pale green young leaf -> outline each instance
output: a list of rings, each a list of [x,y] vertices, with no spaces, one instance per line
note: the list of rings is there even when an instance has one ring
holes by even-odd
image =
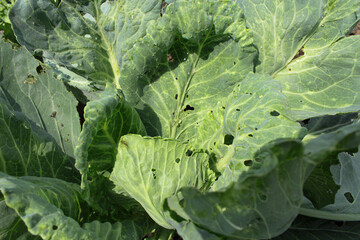
[[[121,138],[118,148],[117,158],[114,169],[110,177],[116,186],[120,186],[123,189],[132,197],[136,199],[153,219],[157,223],[162,226],[170,229],[174,227],[165,220],[163,213],[162,207],[166,198],[176,194],[182,187],[189,186],[199,189],[206,189],[214,178],[212,172],[209,168],[208,157],[207,153],[193,152],[190,145],[174,140],[157,138],[143,137],[136,135],[126,135]]]
[[[149,21],[160,17],[161,0],[138,0],[116,1],[93,0],[89,1],[66,0],[56,3],[50,0],[33,0],[29,1],[18,0],[10,12],[10,18],[18,41],[30,51],[43,51],[49,57],[56,61],[59,65],[64,66],[73,71],[84,76],[97,84],[104,84],[110,82],[120,87],[118,81],[123,55],[132,47],[135,40],[144,36],[147,25]]]

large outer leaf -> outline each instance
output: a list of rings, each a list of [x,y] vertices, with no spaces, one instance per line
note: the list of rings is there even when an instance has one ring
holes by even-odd
[[[26,240],[32,240],[34,239],[39,240],[42,238],[38,236],[35,236],[29,233],[25,224],[17,214],[15,210],[11,208],[10,208],[6,205],[5,200],[0,200],[0,239],[3,240],[21,239]]]
[[[293,141],[280,141],[282,142],[273,143],[258,152],[257,158],[258,160],[249,171],[242,174],[237,182],[223,191],[201,193],[195,189],[191,188],[183,188],[181,191],[181,196],[172,197],[167,200],[169,209],[165,209],[167,217],[176,222],[187,220],[192,222],[196,225],[211,232],[229,237],[233,239],[267,239],[275,236],[285,231],[289,226],[298,213],[302,197],[302,186],[304,182],[304,171],[306,163],[302,157],[303,153],[303,148],[300,142]]]
[[[325,4],[321,21],[319,25],[312,36],[306,43],[304,48],[307,54],[314,52],[327,47],[339,39],[344,37],[351,32],[356,24],[360,19],[360,0],[324,0]]]
[[[63,0],[58,6],[50,0],[18,0],[10,12],[10,16],[16,36],[19,42],[31,51],[38,50],[44,51],[48,57],[52,58],[58,63],[88,78],[96,83],[105,85],[108,81],[118,85],[119,71],[122,64],[122,57],[132,46],[134,41],[144,35],[148,21],[160,17],[161,0],[137,0],[115,1],[93,0],[89,1],[71,0]]]
[[[102,223],[98,221],[94,221],[90,223],[84,223],[83,228],[91,232],[94,232],[96,237],[93,239],[100,240],[139,240],[143,239],[145,235],[152,231],[155,226],[155,224],[148,218],[137,221],[131,221],[117,222],[112,224],[108,222]],[[76,240],[75,238],[72,239]]]
[[[60,240],[64,239],[73,240],[105,240],[140,239],[154,227],[153,222],[147,218],[137,221],[131,221],[117,222],[113,224],[96,221],[84,224],[83,228],[78,224],[81,220],[82,202],[80,195],[80,188],[76,185],[52,178],[22,177],[17,179],[0,173],[0,190],[4,196],[7,206],[15,210],[25,223],[30,233],[35,235],[39,235],[44,239]],[[7,213],[7,217],[12,216]],[[26,239],[35,239],[33,237]]]
[[[352,36],[339,41],[321,51],[298,58],[288,65],[283,71],[279,72],[275,78],[280,81],[283,87],[283,91],[288,97],[289,104],[293,111],[293,115],[297,120],[329,114],[333,114],[350,112],[354,112],[360,110],[360,53],[356,50],[360,49],[360,36]]]
[[[305,217],[298,217],[288,231],[278,237],[277,237],[272,240],[336,240],[358,240],[360,237],[360,222],[345,222],[345,223]]]
[[[205,153],[192,152],[190,145],[174,140],[157,138],[142,137],[138,135],[126,135],[121,138],[118,148],[117,160],[113,171],[110,178],[115,184],[123,189],[140,203],[152,218],[160,225],[166,228],[174,228],[164,218],[162,208],[165,199],[177,193],[182,187],[189,186],[196,188],[206,188],[212,179],[212,172],[208,166],[208,155]]]
[[[250,74],[242,82],[235,86],[224,105],[225,109],[220,105],[213,111],[208,113],[203,124],[199,128],[199,143],[194,145],[212,150],[217,154],[217,170],[223,173],[216,183],[214,188],[218,189],[229,185],[234,181],[236,181],[240,173],[248,169],[244,162],[254,160],[254,154],[264,145],[276,139],[283,138],[300,138],[305,134],[305,129],[301,128],[300,124],[289,119],[289,108],[287,104],[286,97],[281,91],[281,84],[267,75],[254,74]],[[231,145],[224,151],[224,143]],[[226,143],[228,137],[233,138],[232,142]]]
[[[35,235],[40,235],[44,239],[56,238],[65,234],[71,234],[66,231],[79,224],[74,219],[80,220],[81,208],[80,204],[81,200],[80,195],[80,189],[77,185],[65,182],[61,180],[52,178],[24,177],[18,178],[10,177],[0,172],[0,189],[5,199],[7,206],[15,210],[28,227],[29,232]]]
[[[14,111],[21,112],[31,121],[51,135],[62,150],[70,156],[73,156],[73,152],[80,132],[80,125],[79,116],[76,108],[77,102],[73,95],[68,92],[63,84],[52,76],[53,73],[30,55],[26,50],[22,49],[13,50],[10,45],[0,41],[0,89],[4,94],[1,96],[6,99],[8,103]],[[39,66],[44,68],[38,74],[36,68]]]
[[[61,151],[52,138],[46,132],[30,123],[23,114],[11,110],[1,96],[2,96],[0,91],[0,171],[16,176],[30,175],[35,176],[42,176],[58,178],[71,181],[79,181],[79,177],[73,166],[73,161]]]
[[[247,73],[253,70],[254,49],[251,45],[252,39],[245,26],[245,22],[240,9],[234,2],[228,1],[198,0],[193,1],[179,0],[168,6],[162,18],[149,26],[147,35],[130,50],[121,73],[120,81],[127,100],[136,107],[143,121],[149,135],[168,137],[186,140],[192,140],[197,132],[197,124],[203,121],[205,114],[216,106],[218,102],[231,93],[234,85],[245,77]]]
[[[305,211],[309,213],[313,212],[316,216],[327,219],[347,221],[360,221],[360,154],[358,153],[353,156],[345,153],[340,153],[338,157],[339,157],[340,165],[335,165],[331,166],[331,168],[333,175],[329,177],[333,177],[336,184],[340,186],[335,196],[333,204],[328,205],[323,208],[319,210],[314,210],[311,204],[303,204],[302,209],[303,214]],[[330,193],[326,192],[324,197]]]
[[[324,5],[323,0],[295,0],[291,1],[287,0],[237,0],[244,11],[248,27],[254,31],[254,43],[257,47],[259,51],[259,61],[255,72],[272,74],[283,68],[296,54],[313,32],[321,20],[322,13],[322,9]]]
[[[358,147],[360,144],[360,123],[355,123],[350,125],[340,128],[335,131],[320,136],[307,142],[305,146],[305,154],[314,164],[309,166],[306,174],[309,175],[304,186],[304,193],[312,202],[316,208],[321,208],[329,204],[334,203],[334,197],[339,187],[334,181],[330,168],[334,165],[338,163],[337,156],[340,152],[357,152]]]

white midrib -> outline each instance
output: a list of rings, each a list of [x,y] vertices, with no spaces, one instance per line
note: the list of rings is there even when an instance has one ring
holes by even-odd
[[[101,34],[102,39],[106,47],[109,57],[109,62],[112,68],[114,77],[114,81],[116,88],[121,90],[122,89],[119,83],[120,74],[120,70],[117,59],[116,60],[116,55],[112,46],[108,40],[103,29],[98,20],[96,20],[96,23],[99,30]],[[98,4],[95,4],[96,14],[97,17],[100,16],[99,7],[98,9]]]

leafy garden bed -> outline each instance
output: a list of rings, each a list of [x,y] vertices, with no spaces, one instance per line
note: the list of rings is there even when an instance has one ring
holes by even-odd
[[[15,2],[1,1],[0,6],[2,39],[0,47],[0,239],[171,239],[180,236],[184,239],[360,239],[360,156],[358,149],[360,142],[360,126],[358,114],[360,107],[360,35],[349,36],[360,20],[360,0],[246,0],[226,1],[204,0],[130,0],[114,1],[92,0],[19,0]]]

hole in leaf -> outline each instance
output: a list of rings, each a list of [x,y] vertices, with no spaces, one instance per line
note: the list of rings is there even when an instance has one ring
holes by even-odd
[[[78,102],[77,106],[76,106],[78,114],[79,114],[80,124],[82,128],[84,121],[85,123],[84,113],[84,109],[86,105],[87,104],[81,103],[83,102]]]
[[[151,171],[154,172],[157,170],[153,168]]]
[[[258,196],[260,200],[265,201],[267,200],[267,195],[265,194],[259,193]]]
[[[349,203],[353,203],[354,202],[354,198],[352,194],[349,192],[348,192],[344,193],[344,195],[345,197]]]
[[[175,162],[178,163],[180,162],[180,159],[178,158],[176,158]]]
[[[224,105],[223,107],[222,105],[222,109],[225,109]]]
[[[188,151],[187,149],[186,156],[190,157],[193,153],[193,151],[189,149]]]
[[[248,137],[253,137],[253,135],[252,134],[248,134]]]
[[[175,80],[178,80],[178,77],[176,77]]]
[[[176,94],[175,97],[175,99],[178,99],[178,94]]]
[[[194,110],[194,107],[192,107],[189,105],[188,104],[184,110],[185,111],[190,111]]]
[[[36,68],[36,70],[38,74],[42,73],[46,72],[45,71],[41,65],[38,65]]]
[[[293,69],[289,68],[288,71],[291,71]]]
[[[156,175],[154,171],[152,174],[154,180],[155,178],[156,180]]]
[[[233,64],[236,65],[236,62],[234,60]]]
[[[344,221],[336,221],[333,223],[339,227],[342,227],[344,225]]]
[[[186,95],[186,98],[189,98],[189,95]]]
[[[259,129],[257,128],[253,129],[256,131]]]
[[[293,60],[299,57],[304,55],[303,48],[303,46],[294,57]]]
[[[310,120],[310,119],[306,119],[302,121],[306,126],[309,122]]]
[[[50,117],[55,118],[56,118],[57,112],[56,111],[54,112],[50,115]]]
[[[244,165],[249,167],[253,165],[253,161],[251,160],[245,160],[244,163]]]
[[[240,109],[236,109],[236,111],[240,111]]]
[[[58,226],[54,225],[52,227],[53,230],[57,230],[58,228]]]
[[[234,137],[233,135],[227,134],[226,136],[225,134],[224,140],[224,144],[227,145],[231,145],[233,143]]]
[[[36,78],[32,75],[30,74],[29,73],[24,81],[25,84],[35,84],[36,82]]]
[[[270,115],[273,116],[279,116],[280,114],[280,113],[274,110],[275,111],[270,112]]]

